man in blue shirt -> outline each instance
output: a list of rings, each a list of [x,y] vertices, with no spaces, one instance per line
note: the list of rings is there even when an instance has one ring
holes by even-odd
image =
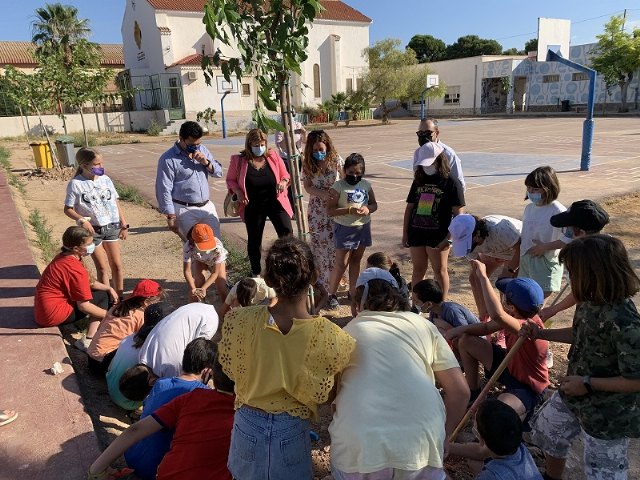
[[[187,121],[180,128],[179,139],[170,149],[161,156],[158,163],[156,181],[156,197],[160,212],[166,216],[169,229],[180,236],[184,241],[189,230],[197,223],[206,223],[212,228],[216,236],[220,236],[220,223],[215,206],[209,199],[209,190],[208,177],[221,178],[223,174],[222,167],[213,157],[207,148],[201,144],[203,129],[197,122]]]

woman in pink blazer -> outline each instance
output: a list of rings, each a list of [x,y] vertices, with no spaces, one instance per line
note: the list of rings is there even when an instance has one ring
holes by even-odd
[[[267,135],[259,129],[253,129],[246,135],[245,148],[240,154],[232,156],[226,179],[227,186],[230,191],[237,195],[239,202],[239,214],[246,226],[248,243],[247,248],[253,276],[259,276],[261,269],[261,247],[264,228],[267,217],[270,219],[279,237],[292,234],[291,218],[293,213],[287,194],[290,177],[280,156],[273,150],[267,148]]]

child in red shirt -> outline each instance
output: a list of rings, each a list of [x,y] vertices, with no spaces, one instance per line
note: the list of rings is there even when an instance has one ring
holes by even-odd
[[[234,417],[234,384],[223,372],[217,356],[213,372],[215,390],[197,389],[176,398],[153,413],[128,428],[95,460],[89,469],[88,479],[93,480],[105,480],[109,478],[109,466],[132,445],[146,437],[165,428],[174,430],[171,448],[158,467],[157,480],[232,480],[231,475],[227,468],[227,463]]]

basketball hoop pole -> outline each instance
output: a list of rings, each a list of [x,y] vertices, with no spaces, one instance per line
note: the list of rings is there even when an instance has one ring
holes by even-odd
[[[221,106],[221,115],[222,129],[223,139],[226,139],[226,124],[224,108],[224,100],[226,96],[230,93],[231,93],[231,90],[226,90],[222,97],[221,98],[220,102]]]
[[[566,65],[579,71],[587,74],[589,79],[589,88],[587,108],[587,116],[583,124],[582,148],[580,170],[583,171],[589,171],[591,160],[594,126],[594,121],[593,117],[595,104],[595,96],[597,72],[592,69],[573,61],[566,59],[559,54],[549,49],[547,55],[547,61],[555,61]]]

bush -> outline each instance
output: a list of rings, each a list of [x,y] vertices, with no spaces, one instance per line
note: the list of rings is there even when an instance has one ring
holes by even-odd
[[[162,126],[155,120],[152,120],[146,132],[149,136],[159,136],[162,130]]]
[[[57,253],[58,249],[57,243],[54,243],[52,235],[52,229],[48,225],[46,220],[38,209],[34,209],[29,216],[29,221],[36,235],[36,244],[40,249],[43,261],[48,264]]]
[[[227,268],[227,281],[233,285],[243,278],[251,276],[251,267],[246,252],[240,250],[227,238],[223,235],[221,239],[224,246],[228,253],[226,264]]]
[[[87,132],[87,137],[88,145],[85,145],[85,138],[83,132],[74,132],[69,134],[73,139],[74,147],[82,147],[86,146],[93,147],[98,145],[98,141],[95,135],[91,132]]]
[[[122,201],[144,206],[150,206],[149,203],[137,189],[137,188],[120,183],[121,182],[114,181],[114,185],[118,194],[120,200]]]

